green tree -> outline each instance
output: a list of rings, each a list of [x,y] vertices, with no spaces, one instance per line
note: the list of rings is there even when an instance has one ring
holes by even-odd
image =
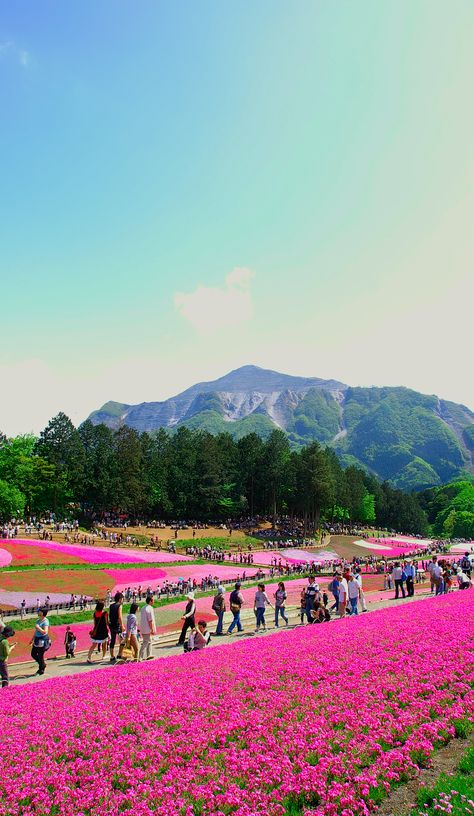
[[[13,518],[20,518],[23,516],[25,504],[25,497],[18,488],[8,483],[2,479],[0,479],[0,520],[7,521]]]
[[[116,469],[113,480],[113,495],[116,508],[137,518],[149,509],[149,505],[145,487],[143,451],[139,435],[135,430],[123,425],[113,436],[114,456]]]
[[[262,461],[267,487],[268,507],[273,520],[273,526],[275,526],[277,513],[283,509],[283,502],[285,494],[285,480],[288,473],[288,468],[290,460],[290,451],[288,439],[283,431],[279,430],[275,430],[270,435],[264,445],[264,449]]]
[[[64,413],[60,413],[52,419],[41,433],[35,447],[35,453],[54,466],[54,481],[52,487],[52,509],[56,512],[64,512],[68,503],[79,500],[82,493],[85,459],[83,446],[79,433],[71,421]]]

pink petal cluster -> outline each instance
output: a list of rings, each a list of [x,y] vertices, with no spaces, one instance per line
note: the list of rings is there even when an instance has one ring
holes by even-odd
[[[0,711],[3,720],[2,757],[6,772],[0,776],[0,816],[118,816],[131,810],[135,816],[283,816],[287,812],[319,816],[365,816],[374,810],[374,794],[417,774],[436,747],[454,738],[458,724],[474,717],[474,593],[467,591],[318,627],[309,627],[268,637],[234,644],[142,665],[128,666],[44,682],[38,687],[10,688],[0,696]]]

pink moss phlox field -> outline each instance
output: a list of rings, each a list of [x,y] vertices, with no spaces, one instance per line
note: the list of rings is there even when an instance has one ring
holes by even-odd
[[[289,812],[310,816],[365,816],[374,810],[374,793],[418,774],[419,767],[428,763],[434,748],[454,738],[458,724],[472,718],[474,707],[474,592],[466,591],[317,627],[306,628],[224,646],[141,665],[115,667],[81,676],[45,681],[39,686],[10,688],[1,694],[0,709],[4,724],[2,744],[3,773],[0,780],[0,816],[116,816],[129,811],[136,816],[281,816]]]
[[[329,561],[340,561],[340,557],[335,551],[321,550],[308,551],[296,548],[292,549],[256,551],[253,554],[254,564],[261,565],[271,565],[275,559],[281,560],[283,564],[289,563],[300,564],[309,562],[320,563],[325,563]]]
[[[43,547],[50,550],[64,553],[77,557],[79,562],[83,561],[94,564],[151,562],[160,563],[183,561],[190,560],[189,555],[175,554],[164,551],[147,551],[130,548],[120,548],[88,546],[57,542],[28,539],[11,539],[12,544]]]

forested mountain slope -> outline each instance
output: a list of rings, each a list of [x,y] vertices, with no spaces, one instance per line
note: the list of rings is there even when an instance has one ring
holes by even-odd
[[[362,465],[378,476],[406,489],[423,489],[441,484],[468,472],[474,472],[474,413],[464,406],[419,393],[403,387],[353,388],[335,380],[295,377],[246,365],[214,381],[197,384],[167,401],[131,405],[109,402],[89,417],[94,424],[104,423],[113,429],[125,424],[139,431],[151,432],[162,427],[173,430],[181,426],[217,433],[227,431],[236,439],[254,431],[265,439],[275,427],[283,429],[295,448],[315,440],[334,447],[343,462]]]

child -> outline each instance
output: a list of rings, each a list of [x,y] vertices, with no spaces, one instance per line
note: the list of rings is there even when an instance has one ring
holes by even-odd
[[[0,675],[3,689],[9,685],[8,659],[11,652],[17,644],[16,642],[10,645],[8,642],[8,638],[14,636],[15,632],[11,627],[5,626],[2,622],[0,630]]]
[[[64,642],[66,659],[75,658],[76,637],[72,631],[70,626],[67,626],[64,639]]]

